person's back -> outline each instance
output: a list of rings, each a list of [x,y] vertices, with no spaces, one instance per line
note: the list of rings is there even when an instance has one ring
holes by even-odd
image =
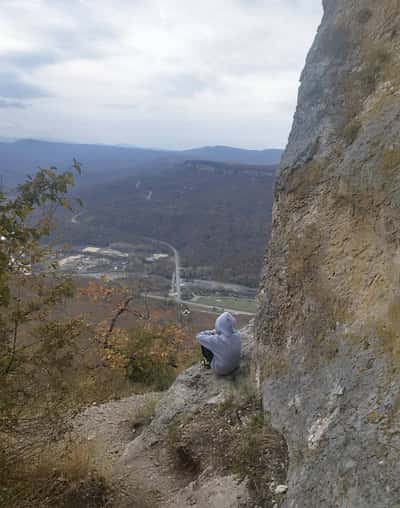
[[[211,353],[211,367],[217,374],[226,375],[235,370],[240,365],[241,343],[240,333],[235,328],[236,320],[229,312],[225,312],[217,318],[215,325],[215,330],[211,331],[204,331],[199,333],[196,337],[199,343]]]

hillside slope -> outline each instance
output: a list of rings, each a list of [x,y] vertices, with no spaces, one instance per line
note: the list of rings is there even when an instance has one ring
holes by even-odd
[[[282,430],[287,440],[290,454],[289,489],[284,507],[336,507],[383,508],[400,506],[399,462],[400,436],[399,390],[400,386],[400,180],[400,72],[400,13],[399,2],[394,0],[325,0],[323,21],[303,72],[298,106],[288,146],[282,161],[274,202],[272,238],[270,242],[260,298],[260,308],[257,321],[258,367],[265,408],[276,427]]]

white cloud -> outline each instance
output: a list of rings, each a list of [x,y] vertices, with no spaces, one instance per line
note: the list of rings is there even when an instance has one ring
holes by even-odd
[[[298,78],[321,16],[321,0],[142,0],[3,0],[0,24],[0,60],[2,67],[0,78],[0,100],[2,75],[12,76],[31,87],[30,108],[3,108],[0,135],[53,137],[89,142],[125,143],[173,148],[205,144],[226,144],[250,147],[284,146],[288,134],[297,96]],[[10,122],[22,127],[10,132]],[[32,99],[33,90],[42,92]]]

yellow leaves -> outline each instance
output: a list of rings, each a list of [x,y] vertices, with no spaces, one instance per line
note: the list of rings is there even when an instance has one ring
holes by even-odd
[[[102,350],[102,360],[112,369],[125,369],[127,375],[132,381],[143,383],[154,386],[158,389],[163,389],[169,386],[176,374],[178,366],[184,363],[185,350],[180,346],[186,337],[185,331],[174,323],[160,324],[149,321],[140,323],[130,330],[115,328],[110,334],[105,321],[97,330],[96,340],[101,344],[105,344],[104,340],[107,336],[107,347]]]
[[[122,369],[126,368],[127,364],[127,359],[124,354],[124,353],[113,348],[110,347],[103,350],[103,359],[111,368],[116,369]]]
[[[102,277],[101,280],[101,284],[97,281],[90,281],[88,285],[84,288],[80,288],[80,294],[90,299],[90,300],[94,305],[100,301],[104,301],[108,302],[115,297],[121,297],[123,294],[123,289],[116,287],[108,287],[104,285],[107,279]]]
[[[94,302],[100,301],[109,305],[108,317],[95,326],[95,341],[99,346],[104,364],[112,369],[125,369],[127,375],[132,381],[142,383],[163,389],[174,379],[178,368],[186,363],[187,357],[187,348],[181,346],[187,339],[186,331],[175,323],[166,322],[166,315],[157,308],[153,309],[151,316],[143,301],[139,299],[140,291],[136,294],[131,288],[128,293],[125,288],[115,285],[104,285],[102,280],[89,282],[87,287],[81,290],[81,294]],[[127,330],[119,326],[125,321],[120,320],[125,313],[136,318],[134,326]],[[140,307],[144,305],[144,312]]]

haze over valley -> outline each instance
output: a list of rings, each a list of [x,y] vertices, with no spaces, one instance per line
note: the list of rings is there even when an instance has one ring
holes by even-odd
[[[2,175],[4,187],[11,189],[36,167],[56,166],[65,170],[74,158],[82,165],[82,173],[77,179],[73,194],[84,202],[72,212],[63,212],[58,216],[54,239],[58,245],[68,245],[61,254],[60,269],[82,278],[107,276],[111,280],[124,280],[134,284],[139,280],[146,280],[147,290],[156,298],[174,299],[186,304],[204,304],[210,311],[228,308],[234,311],[255,312],[254,297],[259,278],[266,241],[269,234],[273,184],[281,150],[246,150],[230,147],[217,146],[177,151],[153,150],[127,147],[60,143],[32,140],[0,143],[0,161],[4,169]],[[179,267],[176,266],[175,256],[179,255]]]

